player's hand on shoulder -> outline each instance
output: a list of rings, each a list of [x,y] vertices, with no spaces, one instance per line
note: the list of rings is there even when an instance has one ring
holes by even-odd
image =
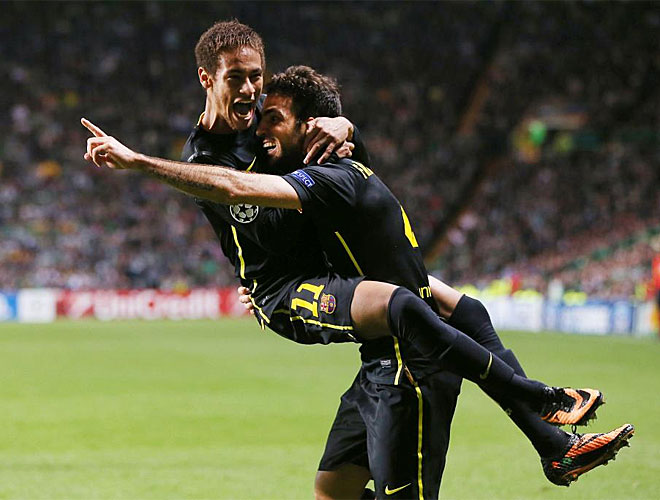
[[[334,153],[340,158],[352,158],[352,153],[355,147],[355,144],[349,141],[345,141]]]
[[[250,314],[254,315],[254,305],[251,300],[251,292],[247,287],[239,286],[237,291],[239,298],[239,302],[241,302],[245,308]]]
[[[332,153],[334,152],[352,138],[353,126],[351,122],[343,117],[327,118],[329,117],[320,117],[308,120],[307,125],[307,132],[303,146],[306,156],[303,163],[308,164],[319,155],[317,162],[320,164],[328,160]]]
[[[87,147],[84,159],[93,163],[98,167],[107,167],[113,169],[124,169],[131,168],[136,162],[139,155],[113,137],[109,136],[98,127],[83,117],[80,123],[91,132],[94,136],[87,139]]]

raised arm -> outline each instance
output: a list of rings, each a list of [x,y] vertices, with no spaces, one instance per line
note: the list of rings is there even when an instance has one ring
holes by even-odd
[[[337,152],[347,141],[351,141],[353,137],[354,127],[352,123],[344,117],[340,116],[335,118],[321,117],[309,119],[307,123],[307,131],[303,146],[303,150],[307,153],[303,163],[308,164],[318,155],[317,163],[321,164],[328,160],[333,152]]]
[[[179,190],[196,197],[224,204],[247,203],[262,206],[293,209],[301,209],[301,204],[295,189],[287,182],[279,176],[238,171],[230,168],[200,164],[192,164],[151,157],[135,152],[104,132],[99,128],[84,118],[80,122],[95,136],[88,139],[86,152],[84,158],[100,167],[104,166],[113,169],[128,169],[142,171],[166,183]]]

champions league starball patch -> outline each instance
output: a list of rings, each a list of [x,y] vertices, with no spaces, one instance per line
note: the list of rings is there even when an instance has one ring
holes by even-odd
[[[249,223],[256,219],[259,211],[259,207],[255,205],[245,204],[239,204],[235,205],[232,205],[229,207],[230,213],[233,219],[240,223]]]
[[[335,311],[336,307],[336,300],[334,296],[330,294],[322,294],[320,301],[320,308],[321,312],[323,312],[327,314],[331,314]]]

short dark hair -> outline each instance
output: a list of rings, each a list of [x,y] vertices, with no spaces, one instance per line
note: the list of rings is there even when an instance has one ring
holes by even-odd
[[[198,67],[201,67],[211,74],[215,74],[217,70],[219,57],[224,52],[229,51],[244,46],[251,47],[259,53],[261,58],[262,67],[265,67],[265,58],[264,45],[260,36],[250,27],[241,23],[237,19],[226,21],[221,21],[217,22],[203,33],[196,44],[195,51],[196,62]]]
[[[307,66],[291,66],[281,73],[275,74],[265,88],[265,93],[292,98],[292,110],[298,121],[303,121],[310,117],[335,117],[341,115],[342,110],[339,86],[333,78],[321,74]]]

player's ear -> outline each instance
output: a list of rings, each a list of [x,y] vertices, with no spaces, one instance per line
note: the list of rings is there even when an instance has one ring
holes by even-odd
[[[212,87],[213,83],[213,81],[210,74],[202,67],[198,67],[198,75],[200,83],[205,90],[207,90]]]

